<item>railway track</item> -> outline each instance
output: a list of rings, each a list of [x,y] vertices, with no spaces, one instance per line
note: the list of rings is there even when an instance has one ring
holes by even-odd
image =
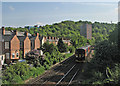
[[[76,64],[71,67],[73,68],[69,68],[71,69],[59,80],[55,86],[57,86],[61,84],[65,84],[67,83],[65,83],[66,81],[67,80],[68,83],[69,81],[68,86],[70,84],[78,71],[78,69],[76,73],[75,71],[75,74],[71,77],[73,78],[68,79],[64,79],[70,74],[70,73],[74,68],[76,65]],[[64,83],[63,83],[63,82],[64,82]]]
[[[50,85],[55,86],[59,86],[64,85],[68,86],[74,83],[76,78],[80,73],[81,69],[82,71],[82,65],[83,67],[84,63],[77,63],[75,62],[75,58],[71,58],[67,59],[64,61],[58,64],[60,65],[57,67],[52,68],[50,72],[45,74],[43,77],[39,77],[32,81],[31,82],[30,84],[39,84],[41,86],[49,86]]]
[[[56,86],[60,86],[63,85],[68,86],[72,84],[72,82],[76,76],[77,76],[80,71],[81,68],[82,70],[82,64],[74,64],[74,66],[73,64],[71,68],[69,68],[69,71],[68,69],[64,75],[62,75],[61,79],[60,76],[51,77],[51,79],[55,79],[57,80],[55,81],[53,80],[55,82],[53,83],[52,84],[52,85]],[[45,81],[42,85],[43,86],[49,85],[52,83],[50,83],[52,80],[47,80],[49,81]],[[80,68],[79,69],[79,67],[80,67]],[[58,77],[59,77],[59,78],[58,79]]]
[[[57,82],[55,86],[65,85],[68,86],[70,85],[76,76],[80,69],[78,68],[78,64],[76,64],[71,67],[73,68],[70,68],[68,72]]]
[[[68,69],[69,67],[72,67],[70,66],[69,59],[70,61],[74,59],[71,57],[65,60],[63,62],[61,62],[58,67],[56,67],[51,70],[54,70],[55,73],[54,73],[54,75],[56,75],[59,74],[61,71],[65,71],[66,72],[66,70],[64,70],[66,68]],[[52,74],[53,72],[51,73],[51,71],[49,73],[47,73],[45,75],[48,75],[50,78],[44,78],[44,76],[38,77],[36,79],[33,80],[29,83],[28,84],[46,84],[47,82],[56,76],[53,76],[53,74]],[[53,76],[53,77],[52,76]]]

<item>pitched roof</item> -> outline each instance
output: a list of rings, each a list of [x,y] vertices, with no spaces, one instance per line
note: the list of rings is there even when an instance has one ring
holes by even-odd
[[[14,31],[5,31],[5,35],[13,35],[14,33]],[[25,32],[17,32],[17,36],[25,36]],[[29,34],[28,32],[28,36],[31,36],[30,32]]]
[[[17,36],[25,36],[25,32],[17,32]],[[28,36],[31,36],[30,32],[29,34],[28,32]]]
[[[24,33],[26,32],[17,32],[17,36],[24,36]]]
[[[14,36],[15,35],[4,35],[1,37],[5,40],[3,41],[11,41]]]
[[[12,35],[12,32],[10,31],[5,31],[5,35]]]
[[[36,36],[33,36],[28,38],[32,41],[36,39]]]
[[[23,42],[25,40],[26,36],[17,36],[20,41]]]

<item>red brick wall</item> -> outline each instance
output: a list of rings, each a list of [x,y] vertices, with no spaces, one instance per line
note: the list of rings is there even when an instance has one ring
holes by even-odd
[[[15,35],[11,41],[10,44],[10,49],[11,49],[10,53],[10,57],[11,59],[19,59],[19,57],[17,58],[16,55],[17,51],[19,54],[20,46],[20,42],[16,35]],[[15,58],[12,58],[12,53],[14,53],[15,54]]]
[[[29,52],[31,49],[31,42],[27,36],[26,39],[24,41],[24,52],[23,53],[25,58],[25,54]]]
[[[40,48],[40,41],[38,35],[35,40],[35,48],[34,49]]]

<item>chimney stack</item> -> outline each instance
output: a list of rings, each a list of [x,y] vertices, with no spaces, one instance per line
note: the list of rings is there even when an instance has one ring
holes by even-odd
[[[54,40],[54,37],[52,37],[52,40]]]
[[[14,34],[17,35],[17,30],[14,30]]]
[[[5,29],[6,28],[2,27],[2,35],[5,35]]]
[[[50,35],[49,37],[49,41],[51,39]]]
[[[28,36],[28,32],[26,30],[25,35],[26,36]]]
[[[37,33],[37,36],[39,36],[39,33]]]
[[[44,40],[47,40],[47,36],[43,37],[46,39]]]
[[[54,37],[54,40],[56,40],[56,37]]]

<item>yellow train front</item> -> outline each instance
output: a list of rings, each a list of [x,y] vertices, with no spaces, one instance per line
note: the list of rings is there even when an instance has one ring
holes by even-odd
[[[76,50],[75,52],[76,62],[85,62],[86,58],[88,55],[90,51],[90,45],[86,45],[88,46],[81,47],[77,49]]]

